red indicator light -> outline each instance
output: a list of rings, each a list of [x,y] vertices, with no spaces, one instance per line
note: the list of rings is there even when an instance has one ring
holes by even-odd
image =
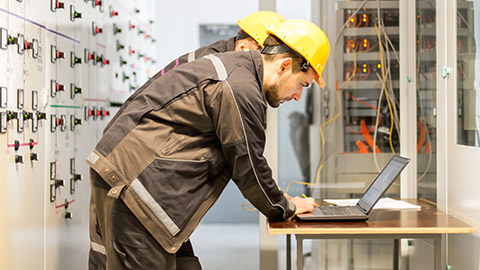
[[[88,111],[88,116],[92,116],[93,114],[93,112],[90,108]]]
[[[145,60],[148,61],[151,59],[149,57],[145,57]]]
[[[103,116],[108,116],[109,114],[110,113],[106,110],[103,111]]]
[[[135,68],[135,64],[130,65],[133,67],[131,68]]]
[[[109,60],[105,59],[103,61],[104,65],[105,65],[109,64]]]
[[[130,54],[134,54],[136,52],[133,50],[134,49],[130,50]]]
[[[99,110],[97,110],[96,113],[97,116],[100,116],[101,115],[101,111]]]
[[[149,38],[150,37],[148,33],[147,35],[146,33],[145,38]]]
[[[131,24],[130,25],[130,29],[134,29],[135,27],[135,25]]]

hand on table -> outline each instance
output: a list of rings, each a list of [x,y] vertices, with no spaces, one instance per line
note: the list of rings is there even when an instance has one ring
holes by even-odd
[[[314,208],[318,206],[312,197],[304,198],[297,196],[293,197],[285,193],[284,192],[284,196],[296,205],[296,210],[295,214],[298,214],[312,212]]]

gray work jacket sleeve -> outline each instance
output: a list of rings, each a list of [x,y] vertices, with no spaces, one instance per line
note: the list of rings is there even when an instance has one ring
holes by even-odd
[[[272,176],[272,172],[263,154],[265,145],[265,134],[264,129],[265,123],[266,101],[263,93],[256,83],[243,81],[241,85],[231,85],[228,81],[211,84],[206,91],[215,92],[210,95],[206,94],[212,100],[207,100],[216,130],[216,135],[220,140],[225,158],[232,172],[232,178],[244,196],[248,200],[261,212],[271,220],[287,220],[295,214],[295,205],[287,199],[279,189]]]

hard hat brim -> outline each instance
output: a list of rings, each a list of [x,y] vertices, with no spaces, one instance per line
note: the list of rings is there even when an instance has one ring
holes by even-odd
[[[315,74],[314,79],[320,87],[321,88],[323,89],[325,86],[324,80],[322,76],[318,75],[318,74],[316,71]]]

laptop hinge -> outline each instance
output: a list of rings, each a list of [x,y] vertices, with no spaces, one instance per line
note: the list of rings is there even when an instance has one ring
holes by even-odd
[[[365,209],[358,204],[357,203],[357,207],[359,207],[362,211],[362,212],[366,214],[367,213],[366,209]]]

